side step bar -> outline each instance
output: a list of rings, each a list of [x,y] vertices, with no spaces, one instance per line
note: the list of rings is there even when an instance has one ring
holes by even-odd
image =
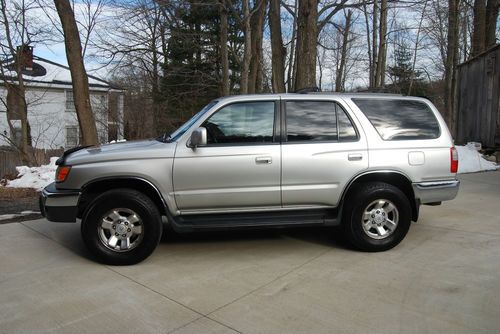
[[[243,213],[192,215],[188,215],[172,217],[171,222],[172,226],[176,231],[183,232],[217,230],[249,229],[254,228],[280,228],[297,226],[333,226],[338,225],[337,218],[337,210],[331,209],[329,210],[311,210],[289,211],[250,213]]]

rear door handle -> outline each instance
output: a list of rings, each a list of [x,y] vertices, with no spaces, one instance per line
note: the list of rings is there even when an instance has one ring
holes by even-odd
[[[272,157],[268,156],[263,156],[265,157],[259,157],[255,158],[256,165],[257,164],[271,164],[272,162]]]
[[[358,154],[350,153],[352,154],[348,154],[348,160],[351,161],[357,161],[362,160],[362,154]]]

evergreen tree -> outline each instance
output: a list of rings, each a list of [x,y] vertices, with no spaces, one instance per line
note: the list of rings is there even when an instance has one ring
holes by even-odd
[[[399,47],[395,49],[394,54],[394,65],[389,67],[388,71],[393,83],[392,85],[395,90],[400,93],[407,94],[410,82],[413,77],[414,85],[422,81],[421,76],[421,71],[413,70],[412,67],[412,54],[406,44],[402,43]]]
[[[221,68],[221,61],[219,53],[220,29],[219,1],[214,0],[202,2],[191,0],[177,10],[177,15],[179,19],[171,23],[169,27],[170,33],[168,48],[167,61],[164,65],[164,76],[161,83],[161,95],[164,99],[166,107],[166,112],[171,120],[171,131],[199,110],[210,101],[220,96]],[[229,33],[228,40],[229,45],[241,43],[241,37],[238,37],[238,33],[241,29],[233,13],[228,16]],[[238,57],[230,52],[229,57],[230,81],[234,84],[236,80],[235,76],[239,71]],[[232,50],[237,49],[231,46]]]

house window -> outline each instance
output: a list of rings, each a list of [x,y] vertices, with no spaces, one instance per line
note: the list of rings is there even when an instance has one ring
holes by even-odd
[[[67,126],[66,129],[66,148],[76,147],[78,144],[78,127],[76,126]]]
[[[75,112],[76,108],[75,110],[73,91],[71,90],[65,90],[66,109],[65,107],[66,112]]]

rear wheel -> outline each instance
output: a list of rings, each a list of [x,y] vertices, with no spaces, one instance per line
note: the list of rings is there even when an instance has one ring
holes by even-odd
[[[350,193],[346,200],[344,208],[343,227],[347,237],[352,244],[360,250],[376,252],[391,249],[400,243],[406,235],[411,224],[411,205],[406,195],[399,189],[389,184],[381,182],[371,182],[358,185]]]
[[[151,254],[158,244],[161,237],[162,229],[161,217],[157,208],[150,198],[138,191],[131,189],[115,189],[106,192],[96,198],[89,206],[84,215],[81,230],[84,242],[92,254],[102,263],[117,265],[128,265],[137,263],[143,260]]]

